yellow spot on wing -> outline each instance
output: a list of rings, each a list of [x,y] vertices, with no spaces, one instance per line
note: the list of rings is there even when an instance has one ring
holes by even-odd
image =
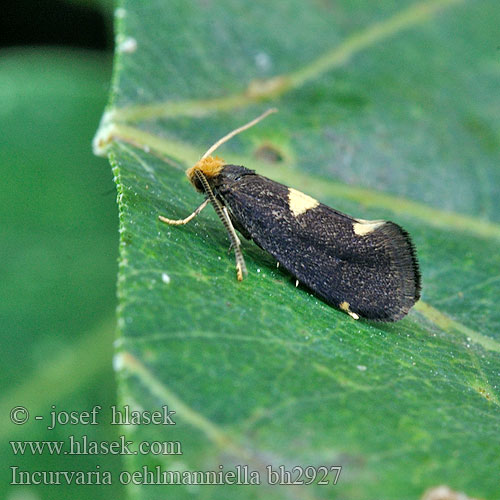
[[[359,319],[359,315],[355,313],[350,310],[350,305],[348,302],[344,301],[340,303],[339,308],[349,314],[353,319],[357,320]]]
[[[309,210],[318,206],[319,202],[313,198],[299,191],[289,187],[288,200],[290,209],[295,216],[302,214]]]
[[[372,232],[379,227],[383,225],[387,221],[381,220],[373,220],[355,219],[358,221],[353,224],[353,230],[356,235],[362,236],[368,234]]]

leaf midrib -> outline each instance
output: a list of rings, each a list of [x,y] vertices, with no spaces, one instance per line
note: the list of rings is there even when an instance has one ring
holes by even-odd
[[[465,0],[431,0],[413,4],[382,21],[376,22],[360,31],[349,36],[336,47],[324,53],[307,65],[289,74],[277,75],[267,80],[257,81],[252,81],[243,92],[215,99],[179,101],[164,101],[149,104],[110,109],[106,118],[110,122],[130,123],[160,118],[164,119],[182,117],[199,117],[215,112],[227,111],[247,107],[260,101],[276,98],[294,90],[315,79],[320,77],[325,73],[348,62],[357,54],[398,33],[431,19],[441,11],[449,6],[463,2]]]
[[[328,178],[327,182],[320,176],[308,173],[304,174],[293,167],[291,160],[285,160],[280,167],[275,166],[271,168],[264,165],[259,166],[259,173],[269,176],[279,182],[283,182],[292,187],[300,186],[303,191],[306,186],[309,193],[319,198],[333,197],[355,202],[367,207],[387,210],[395,214],[409,217],[419,221],[428,226],[449,231],[454,230],[487,240],[500,240],[500,224],[467,215],[431,207],[415,201],[366,188],[362,188],[339,182]],[[179,141],[171,141],[134,127],[116,124],[108,141],[117,141],[129,153],[134,152],[125,145],[130,144],[138,148],[173,158],[183,158],[174,162],[165,158],[161,158],[179,170],[183,169],[182,164],[193,165],[198,161],[200,155],[193,147]],[[255,160],[246,155],[231,155],[231,163],[251,166]],[[146,169],[151,173],[150,166]]]

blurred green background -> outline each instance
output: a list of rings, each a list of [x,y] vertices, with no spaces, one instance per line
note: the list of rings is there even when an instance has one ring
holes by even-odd
[[[110,471],[115,479],[124,466],[120,456],[14,455],[9,440],[64,441],[71,435],[87,435],[89,440],[106,441],[118,439],[119,430],[109,425],[109,407],[117,402],[112,360],[115,325],[118,228],[116,193],[108,160],[93,156],[90,145],[108,98],[112,66],[113,36],[113,2],[109,0],[23,0],[3,3],[0,18],[0,167],[2,171],[0,273],[0,315],[3,332],[0,347],[2,354],[0,409],[3,424],[0,498],[15,500],[125,498],[125,491],[116,480],[110,486],[10,486],[13,465],[25,471]],[[53,407],[61,411],[89,411],[98,404],[102,407],[98,426],[69,425],[47,430],[47,419]],[[473,116],[467,141],[478,137],[485,156],[494,154],[495,136]],[[332,94],[334,101],[328,112],[351,113],[350,108],[359,104],[341,89],[349,89],[349,78]],[[473,303],[470,323],[478,319],[489,326],[490,316],[483,315],[483,307],[490,308],[493,292],[487,292]],[[443,269],[438,265],[427,267],[430,296],[438,294]],[[32,418],[24,425],[14,425],[9,418],[10,409],[19,405],[28,408]],[[180,133],[190,134],[200,124],[183,119]],[[420,106],[401,112],[402,120],[414,113],[410,124],[419,119]],[[445,128],[450,122],[448,117],[425,130],[421,138],[429,137],[429,130]],[[453,73],[446,65],[444,73],[420,73],[423,78],[444,78]],[[198,144],[210,144],[208,133],[209,127],[198,136]],[[186,28],[172,15],[180,41]],[[486,195],[479,205],[485,217],[490,206]],[[430,239],[418,249],[430,259]],[[134,96],[137,88],[130,73],[132,85],[122,97]],[[440,248],[436,262],[443,262],[449,244]],[[317,110],[321,103],[311,91],[308,97]],[[150,86],[165,93],[165,81]],[[446,272],[458,266],[459,251]],[[466,315],[460,299],[453,306]],[[380,136],[382,156],[385,148],[383,128]],[[138,65],[134,69],[142,78],[145,67]],[[417,91],[404,83],[403,94]],[[189,17],[189,4],[181,1],[174,5],[184,6]],[[316,127],[312,111],[307,126]],[[468,266],[473,268],[472,254],[466,254]],[[364,64],[378,64],[380,60],[368,58]],[[44,415],[45,422],[34,421],[35,415]],[[383,65],[380,74],[394,74]],[[439,68],[438,59],[432,60],[430,67]],[[456,94],[443,109],[451,109]],[[304,141],[302,155],[312,144]],[[165,38],[173,35],[160,26]],[[467,84],[463,95],[473,95]],[[428,114],[430,121],[442,108]],[[442,179],[450,178],[443,166]],[[430,156],[439,156],[439,150],[431,150]],[[448,208],[445,199],[436,204]],[[478,361],[478,374],[485,378]],[[433,186],[441,187],[438,176]],[[464,82],[474,79],[467,73]],[[484,179],[476,185],[489,184]],[[372,115],[376,121],[378,107]],[[489,272],[486,267],[477,274]],[[485,65],[484,71],[494,71]]]
[[[24,470],[99,470],[120,471],[121,464],[119,456],[22,456],[13,454],[9,440],[62,440],[71,435],[87,434],[90,440],[116,440],[117,431],[106,423],[96,426],[68,426],[47,430],[47,419],[53,404],[59,410],[89,410],[96,405],[103,406],[100,421],[108,421],[106,410],[115,403],[116,393],[112,365],[112,343],[115,333],[115,287],[117,266],[118,224],[114,185],[108,161],[92,155],[91,142],[107,100],[112,64],[112,1],[22,1],[2,3],[0,23],[0,161],[2,184],[0,202],[1,232],[0,284],[1,350],[2,477],[0,497],[10,499],[47,499],[72,498],[120,498],[125,494],[121,486],[10,486],[12,465]],[[26,406],[32,418],[24,425],[14,425],[9,418],[10,409],[17,405]],[[34,421],[34,415],[45,415],[45,422]]]

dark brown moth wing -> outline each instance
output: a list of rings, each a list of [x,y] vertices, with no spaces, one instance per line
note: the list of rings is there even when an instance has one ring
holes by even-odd
[[[420,277],[415,252],[408,233],[396,224],[388,221],[373,226],[365,233],[354,228],[360,228],[358,220],[317,202],[300,213],[292,211],[290,199],[290,188],[259,175],[243,167],[228,164],[214,182],[215,193],[229,209],[236,226],[245,237],[250,237],[262,248],[274,256],[279,263],[303,284],[329,304],[371,320],[394,321],[403,317],[420,297]]]

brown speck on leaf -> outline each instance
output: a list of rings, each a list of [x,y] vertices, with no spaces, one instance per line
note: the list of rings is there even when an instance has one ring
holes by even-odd
[[[489,400],[491,399],[491,397],[489,393],[483,388],[479,388],[478,391],[482,396]]]
[[[283,161],[283,156],[278,148],[269,143],[265,143],[258,147],[256,151],[254,152],[254,156],[258,159],[264,161],[268,163],[278,163]]]

